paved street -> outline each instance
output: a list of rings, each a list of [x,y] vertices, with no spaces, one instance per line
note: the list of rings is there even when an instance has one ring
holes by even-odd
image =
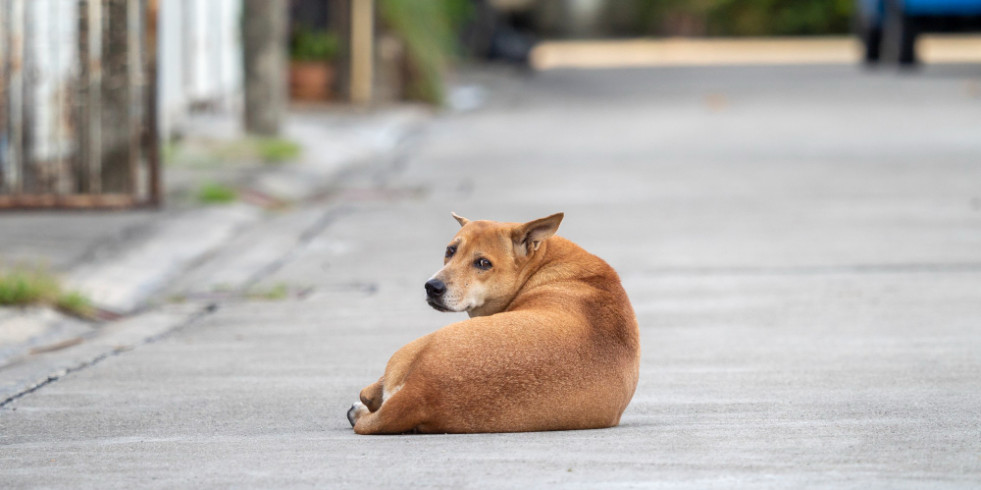
[[[134,329],[153,322],[169,324],[138,346],[96,361],[0,408],[0,487],[113,487],[538,488],[549,486],[588,488],[978,488],[981,480],[981,66],[930,66],[919,72],[866,71],[849,65],[790,67],[697,67],[592,71],[558,70],[527,75],[474,74],[464,79],[487,87],[488,103],[478,110],[441,116],[405,144],[399,156],[346,171],[331,199],[313,202],[271,220],[218,258],[226,269],[269,236],[293,236],[255,284],[259,289],[287,285],[298,293],[284,299],[221,300],[213,312],[183,315],[201,304],[165,305],[128,321]],[[640,383],[619,427],[607,430],[491,435],[356,436],[343,416],[361,388],[379,377],[389,356],[402,344],[463,316],[435,312],[423,302],[423,283],[441,264],[444,245],[457,229],[450,211],[472,218],[523,221],[565,211],[559,233],[609,261],[620,273],[640,319],[643,352]]]

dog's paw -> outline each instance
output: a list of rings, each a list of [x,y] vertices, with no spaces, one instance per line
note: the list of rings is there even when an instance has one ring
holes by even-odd
[[[359,401],[353,404],[347,412],[347,417],[352,427],[354,427],[358,419],[369,412],[368,408],[364,404]]]

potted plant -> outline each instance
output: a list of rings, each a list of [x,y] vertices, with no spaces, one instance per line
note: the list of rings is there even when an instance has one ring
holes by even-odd
[[[331,98],[331,89],[334,79],[334,70],[332,62],[337,56],[340,46],[340,40],[335,34],[325,31],[314,31],[301,27],[294,32],[291,41],[290,94],[293,99],[308,100],[327,100]]]

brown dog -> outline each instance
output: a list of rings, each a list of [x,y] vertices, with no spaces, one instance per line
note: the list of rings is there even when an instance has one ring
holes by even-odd
[[[602,428],[617,425],[634,392],[639,370],[639,334],[635,315],[617,274],[608,264],[569,241],[554,235],[563,217],[562,213],[523,224],[468,220],[453,214],[462,227],[446,249],[444,265],[426,284],[428,304],[440,311],[468,312],[472,319],[454,323],[410,343],[393,354],[381,379],[360,391],[360,400],[348,412],[349,420],[358,434],[507,432]]]

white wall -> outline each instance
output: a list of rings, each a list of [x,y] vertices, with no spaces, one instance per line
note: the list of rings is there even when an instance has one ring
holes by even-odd
[[[196,108],[240,112],[242,103],[242,63],[239,18],[241,11],[241,0],[160,0],[158,57],[159,63],[158,81],[159,85],[160,131],[165,137],[179,131],[184,120]]]

